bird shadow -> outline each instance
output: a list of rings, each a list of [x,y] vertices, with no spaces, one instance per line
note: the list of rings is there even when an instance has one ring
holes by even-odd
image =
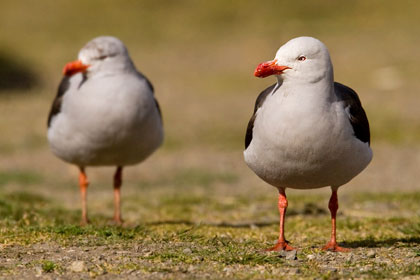
[[[398,245],[398,247],[410,246],[415,245],[420,245],[420,237],[409,237],[405,238],[390,238],[386,239],[376,240],[372,238],[362,239],[364,240],[347,241],[341,242],[341,245],[348,248],[369,248],[390,247],[396,245]]]
[[[145,225],[151,226],[166,225],[176,225],[199,226],[207,226],[225,228],[243,228],[262,227],[266,227],[274,225],[278,225],[278,221],[256,222],[235,223],[223,222],[216,223],[202,222],[194,222],[187,220],[163,220],[161,221],[157,221],[145,223]]]
[[[390,247],[394,246],[401,247],[417,246],[420,245],[420,237],[393,238],[381,239],[375,239],[371,237],[364,239],[360,240],[348,241],[340,242],[340,245],[346,248],[371,248]],[[194,222],[187,220],[163,220],[161,221],[157,221],[145,223],[145,225],[151,226],[166,225],[183,225],[195,227],[200,226],[207,226],[223,228],[254,228],[267,227],[275,225],[278,225],[278,221],[254,222],[235,223],[223,222],[216,223],[200,222]]]
[[[150,225],[154,226],[159,225],[182,225],[180,224],[191,226],[208,226],[224,228],[248,228],[263,227],[267,227],[279,224],[279,219],[264,221],[249,221],[236,223],[222,221],[213,223],[211,222],[195,222],[188,220],[167,220],[155,221],[146,223],[146,225]],[[287,217],[300,215],[309,216],[325,215],[328,213],[324,209],[319,207],[316,204],[308,203],[304,205],[303,209],[297,210],[288,210]]]

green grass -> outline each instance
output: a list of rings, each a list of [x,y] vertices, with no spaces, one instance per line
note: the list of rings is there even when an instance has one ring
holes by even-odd
[[[348,260],[346,254],[336,254],[331,265],[335,269],[327,273],[323,265],[328,254],[319,249],[327,241],[329,232],[329,214],[325,211],[310,212],[307,208],[324,209],[327,196],[309,196],[294,194],[289,196],[289,212],[287,217],[286,234],[292,245],[299,248],[296,261],[289,261],[275,253],[263,253],[263,249],[269,247],[276,238],[278,229],[276,206],[269,196],[240,196],[233,201],[237,209],[221,207],[218,197],[205,195],[195,197],[184,194],[170,199],[155,192],[162,204],[142,204],[147,198],[138,200],[137,209],[146,214],[140,222],[129,221],[123,228],[107,224],[109,217],[96,214],[91,215],[92,225],[82,227],[77,224],[80,212],[61,207],[56,202],[36,194],[11,192],[2,203],[2,211],[0,242],[6,248],[22,247],[22,251],[29,250],[38,244],[48,244],[57,248],[83,248],[87,255],[108,254],[102,251],[95,253],[98,248],[109,248],[110,252],[123,249],[126,255],[117,261],[105,261],[95,265],[93,258],[90,270],[91,275],[100,275],[104,272],[123,275],[128,271],[141,271],[145,273],[161,273],[175,277],[180,273],[194,277],[212,272],[215,278],[224,277],[251,279],[271,278],[280,272],[291,277],[353,277],[392,278],[419,274],[418,267],[411,261],[401,263],[407,253],[419,257],[420,235],[420,223],[417,216],[400,217],[393,215],[385,215],[381,217],[353,217],[345,214],[338,217],[338,237],[344,246],[352,249],[355,258]],[[392,195],[368,193],[345,196],[342,207],[344,213],[353,205],[363,205],[367,202],[388,203],[400,202],[392,212],[416,209],[419,193]],[[264,204],[268,206],[258,217],[248,223],[231,218],[231,224],[219,221],[221,217],[229,216],[245,205],[250,208]],[[43,273],[65,274],[67,264],[61,259],[47,259],[40,263]],[[398,261],[392,267],[363,257],[372,248],[387,261]],[[207,194],[212,193],[206,178],[199,185]],[[196,212],[205,211],[204,220],[197,221]],[[272,222],[263,224],[263,217],[273,217]],[[157,211],[161,217],[156,219],[147,217]],[[400,252],[392,258],[389,252],[391,248]],[[308,260],[307,255],[318,255],[316,260]],[[12,273],[14,268],[2,269],[7,274]],[[31,267],[37,267],[39,263],[32,259]]]
[[[55,270],[56,266],[56,264],[54,262],[50,261],[44,261],[42,265],[42,267],[43,271],[49,273],[49,272],[53,272]]]
[[[32,171],[11,170],[9,171],[0,171],[0,187],[12,183],[24,185],[39,184],[43,179],[41,175]]]

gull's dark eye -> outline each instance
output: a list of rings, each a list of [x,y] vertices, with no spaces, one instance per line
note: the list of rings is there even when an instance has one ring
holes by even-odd
[[[108,57],[107,55],[103,55],[97,58],[100,60],[103,60]]]
[[[298,60],[301,61],[305,61],[306,60],[306,56],[301,55],[301,56],[298,57]]]

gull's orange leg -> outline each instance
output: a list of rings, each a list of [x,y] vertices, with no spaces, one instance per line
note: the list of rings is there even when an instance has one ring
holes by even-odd
[[[113,219],[116,224],[121,225],[123,222],[121,215],[120,191],[122,183],[122,171],[123,167],[119,166],[118,166],[114,176],[114,217]]]
[[[89,183],[85,172],[84,167],[80,167],[79,182],[81,196],[82,204],[82,217],[81,224],[84,225],[88,224],[89,222],[87,215],[87,190]]]
[[[276,245],[271,248],[265,250],[268,251],[280,251],[284,250],[289,251],[296,249],[292,247],[291,247],[285,239],[284,234],[284,227],[285,217],[286,211],[288,204],[287,198],[284,189],[279,189],[278,210],[279,208],[280,218],[280,227],[279,238]]]
[[[328,250],[338,252],[346,252],[350,251],[349,249],[338,246],[338,245],[336,241],[336,214],[339,206],[338,204],[337,191],[338,190],[333,188],[331,196],[329,202],[329,208],[331,215],[332,228],[330,241],[321,249],[326,250]]]

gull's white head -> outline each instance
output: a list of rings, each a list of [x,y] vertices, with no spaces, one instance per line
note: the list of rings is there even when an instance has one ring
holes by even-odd
[[[66,64],[63,70],[64,75],[70,76],[80,72],[86,72],[89,74],[115,72],[134,69],[133,64],[126,48],[122,41],[117,38],[109,36],[101,36],[90,41],[79,51],[78,60]]]
[[[256,69],[254,75],[263,78],[272,75],[277,75],[278,79],[286,81],[292,80],[295,82],[305,82],[314,83],[324,79],[327,79],[333,81],[333,68],[327,47],[320,41],[312,37],[299,37],[291,40],[279,48],[277,52],[274,60],[261,63]]]

